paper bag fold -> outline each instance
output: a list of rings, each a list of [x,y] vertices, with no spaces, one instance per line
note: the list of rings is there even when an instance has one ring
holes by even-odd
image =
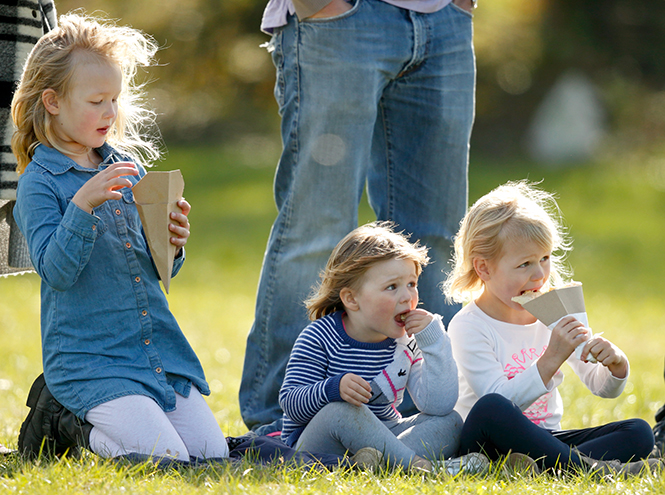
[[[539,296],[523,304],[523,307],[547,326],[557,323],[562,318],[568,315],[585,312],[585,307],[582,284],[563,287],[546,292]]]
[[[171,212],[181,212],[176,202],[183,198],[184,182],[180,169],[171,171],[149,171],[133,188],[135,202],[155,265],[166,292],[168,294],[176,249],[177,248],[169,241],[173,234],[168,227],[171,222],[170,216]]]
[[[552,330],[561,319],[567,316],[573,316],[588,328],[588,319],[585,307],[582,283],[573,283],[573,284],[549,291],[529,301],[521,304],[527,311],[547,326]],[[579,359],[586,341],[575,348],[575,354]],[[596,362],[595,358],[589,353],[587,360],[589,362]]]

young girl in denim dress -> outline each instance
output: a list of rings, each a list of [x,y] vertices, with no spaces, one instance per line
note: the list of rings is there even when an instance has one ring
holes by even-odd
[[[19,448],[27,454],[36,454],[43,445],[59,454],[71,447],[83,446],[106,458],[135,454],[185,461],[229,456],[226,440],[203,396],[210,392],[200,363],[169,309],[148,248],[131,189],[146,172],[138,157],[158,158],[157,148],[142,135],[143,125],[152,121],[152,113],[139,105],[140,89],[134,81],[137,68],[150,65],[157,47],[152,40],[136,30],[77,15],[61,16],[59,27],[43,37],[30,54],[12,104],[12,116],[17,128],[12,141],[20,175],[14,216],[28,243],[34,267],[41,277],[41,323],[44,377],[34,383],[28,401],[31,411],[21,429]],[[172,276],[179,272],[185,257],[184,246],[189,236],[189,205],[184,199],[177,202],[183,213],[172,213],[171,242],[177,247]]]

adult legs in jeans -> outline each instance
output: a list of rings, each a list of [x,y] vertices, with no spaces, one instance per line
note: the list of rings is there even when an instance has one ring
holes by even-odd
[[[542,428],[531,422],[513,402],[498,394],[488,394],[477,401],[467,417],[462,432],[460,453],[482,452],[494,460],[510,451],[528,455],[533,458],[545,468],[574,465],[580,467],[587,466],[579,457],[578,452],[594,459],[616,459],[623,462],[647,456],[653,446],[653,436],[650,442],[647,434],[650,429],[646,423],[640,420],[627,420],[594,428],[553,432]]]
[[[129,454],[141,454],[161,458],[169,458],[181,461],[190,461],[191,457],[203,459],[228,457],[228,445],[210,409],[197,389],[192,388],[188,399],[176,394],[176,409],[166,414],[152,398],[139,395],[131,395],[112,400],[95,407],[86,414],[86,420],[95,426],[90,433],[90,446],[92,451],[105,458],[111,458]]]
[[[391,466],[400,465],[407,469],[417,456],[430,459],[449,457],[457,452],[462,421],[458,414],[454,412],[446,416],[431,416],[419,414],[400,421],[382,422],[365,406],[358,407],[344,402],[335,402],[327,405],[319,411],[305,428],[295,447],[308,452],[318,452],[343,455],[347,452],[353,454],[365,447],[372,447],[383,453]]]
[[[357,225],[358,207],[366,183],[372,207],[380,220],[391,220],[430,247],[433,264],[425,269],[419,285],[421,298],[428,310],[442,314],[446,323],[459,308],[446,305],[438,285],[443,280],[453,236],[466,207],[468,146],[472,123],[475,73],[470,15],[453,5],[433,14],[416,14],[376,0],[359,0],[350,12],[332,19],[299,21],[291,16],[288,25],[277,30],[270,44],[277,73],[275,93],[280,109],[284,147],[275,178],[275,193],[278,215],[270,234],[258,287],[255,320],[248,338],[240,394],[242,418],[250,429],[281,419],[278,394],[293,343],[308,321],[303,303],[336,243]],[[267,428],[280,429],[279,423]]]

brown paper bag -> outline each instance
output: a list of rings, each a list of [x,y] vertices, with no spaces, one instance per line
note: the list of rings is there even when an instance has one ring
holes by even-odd
[[[577,281],[572,284],[546,292],[527,302],[522,303],[522,306],[531,314],[547,326],[552,330],[561,319],[569,315],[573,316],[588,328],[588,319],[585,306],[582,284]],[[575,354],[579,358],[586,343],[586,341],[575,348]],[[596,362],[595,357],[589,354],[587,360],[589,362]],[[593,335],[589,333],[589,339]]]
[[[180,169],[171,171],[149,171],[133,188],[134,198],[153,259],[166,293],[168,293],[169,289],[175,254],[177,248],[169,241],[173,234],[167,226],[172,222],[169,215],[173,212],[181,212],[176,202],[183,198],[184,182]]]

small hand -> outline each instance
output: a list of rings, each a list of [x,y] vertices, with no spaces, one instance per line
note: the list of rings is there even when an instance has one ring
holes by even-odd
[[[319,19],[335,17],[344,13],[351,10],[352,6],[344,0],[333,0],[322,9],[308,18],[313,19]]]
[[[547,348],[537,362],[537,368],[544,384],[547,384],[558,371],[561,366],[571,355],[576,347],[588,339],[588,330],[578,320],[571,316],[567,316],[560,321],[552,331]]]
[[[555,352],[563,358],[562,363],[569,357],[577,346],[589,339],[589,330],[580,322],[571,315],[562,319],[553,329],[548,348],[552,348],[551,352]]]
[[[613,375],[618,378],[626,378],[628,371],[628,360],[624,353],[617,347],[609,341],[599,336],[595,336],[588,341],[584,348],[580,357],[582,361],[586,361],[589,354],[593,355],[599,363],[608,368]]]
[[[369,400],[372,396],[371,387],[367,381],[357,375],[350,373],[344,375],[340,381],[340,396],[345,401],[356,406],[360,406],[369,402]]]
[[[138,170],[135,165],[129,162],[119,162],[110,165],[90,178],[77,192],[72,199],[73,203],[86,212],[92,213],[93,209],[99,206],[109,200],[117,200],[122,198],[122,193],[117,190],[127,187],[132,187],[132,182],[128,179],[121,176],[134,175],[138,175]]]
[[[433,314],[423,309],[414,309],[406,313],[405,324],[405,330],[408,336],[410,336],[421,331],[429,325],[434,318]]]
[[[177,223],[169,223],[169,230],[175,234],[175,236],[170,238],[170,242],[177,247],[176,256],[178,256],[185,245],[190,234],[190,225],[188,219],[188,215],[191,209],[191,206],[184,198],[176,202],[182,213],[172,212],[169,217]]]

